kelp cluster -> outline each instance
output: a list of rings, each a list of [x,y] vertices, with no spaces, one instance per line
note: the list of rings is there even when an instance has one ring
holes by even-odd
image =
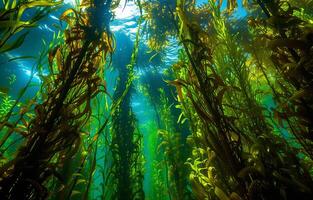
[[[178,99],[183,113],[190,121],[192,134],[187,140],[193,148],[192,156],[187,163],[191,167],[190,181],[196,199],[291,199],[298,197],[309,200],[312,196],[312,178],[307,167],[310,162],[302,159],[310,157],[309,121],[303,122],[305,114],[310,119],[305,113],[311,109],[307,101],[311,97],[301,87],[309,88],[311,80],[309,69],[310,64],[305,68],[303,63],[310,63],[304,58],[300,61],[300,55],[304,57],[310,53],[310,23],[306,22],[295,15],[294,10],[300,10],[293,2],[281,1],[258,1],[249,4],[244,2],[245,6],[258,7],[266,16],[260,16],[262,23],[256,23],[253,19],[249,19],[251,36],[258,35],[254,41],[264,38],[261,42],[269,40],[268,49],[272,48],[271,55],[265,56],[269,50],[262,49],[264,60],[260,59],[260,51],[245,43],[237,38],[240,32],[232,33],[231,25],[227,17],[236,7],[236,1],[228,1],[226,13],[222,13],[222,2],[210,1],[196,13],[194,7],[186,7],[186,1],[177,1],[177,6],[172,19],[176,21],[176,28],[177,38],[182,44],[181,56],[173,68],[177,79],[169,83],[176,87]],[[301,147],[296,149],[294,142],[284,138],[282,128],[288,129],[294,135]],[[266,96],[279,106],[267,109],[263,102]],[[198,17],[200,11],[206,7],[210,13],[207,18],[200,21]],[[294,71],[287,76],[287,72],[282,70],[282,65],[290,70],[302,71],[302,76]],[[273,84],[272,76],[283,82]],[[271,68],[271,75],[265,68],[265,63]],[[294,83],[290,79],[293,75],[298,77],[292,77],[299,83]],[[208,24],[202,25],[205,19]],[[301,43],[309,46],[301,47]],[[306,111],[300,110],[307,106]],[[305,73],[307,78],[302,77]],[[263,88],[257,85],[264,85]]]
[[[275,1],[270,3],[265,3],[261,8],[268,18],[265,24],[260,27],[267,29],[264,33],[264,39],[272,50],[271,59],[275,67],[275,72],[281,74],[282,78],[286,85],[280,84],[281,88],[275,98],[279,103],[280,110],[277,112],[285,114],[284,120],[287,120],[288,125],[293,128],[292,132],[300,144],[304,147],[307,154],[312,158],[312,97],[311,93],[312,89],[312,60],[311,62],[313,31],[311,23],[309,22],[310,18],[300,17],[296,13],[301,11],[294,2]],[[310,6],[308,1],[305,6]],[[272,34],[268,34],[270,30]]]
[[[50,175],[58,175],[57,170],[62,167],[64,160],[69,159],[75,154],[80,145],[81,128],[87,121],[91,114],[91,109],[90,100],[101,92],[106,92],[106,88],[101,77],[98,76],[97,71],[101,69],[100,65],[103,61],[103,56],[112,51],[111,38],[108,27],[105,20],[100,23],[95,23],[94,19],[98,16],[105,16],[109,12],[110,2],[92,1],[83,1],[79,10],[70,9],[63,13],[61,19],[67,22],[68,26],[64,33],[63,44],[59,43],[55,45],[50,49],[48,59],[51,76],[47,77],[43,86],[44,95],[41,102],[33,100],[34,112],[31,119],[20,119],[25,123],[27,141],[18,151],[17,156],[1,167],[0,195],[2,199],[43,199],[47,197],[48,193],[47,189],[43,185]],[[22,115],[29,111],[30,107],[26,107],[19,112]]]
[[[279,199],[312,199],[313,195],[312,87],[313,21],[312,0],[242,0],[208,0],[199,5],[198,1],[184,0],[154,0],[134,1],[139,10],[138,27],[133,45],[125,34],[113,34],[110,29],[110,23],[116,15],[112,12],[123,2],[108,0],[83,0],[73,8],[68,9],[62,14],[53,39],[40,53],[39,59],[32,71],[30,80],[16,98],[9,95],[10,91],[1,87],[0,124],[0,199],[171,199],[256,200]],[[11,0],[2,2],[0,12],[0,52],[4,53],[19,48],[23,43],[29,29],[54,10],[62,6],[62,2],[52,1]],[[41,81],[39,92],[25,102],[21,101],[34,76],[36,70]],[[106,78],[108,66],[116,72],[116,83],[112,97],[108,91]],[[140,105],[145,114],[152,114],[148,120],[140,116],[136,104]],[[147,100],[147,107],[141,105],[143,101],[134,97],[139,94]],[[23,16],[28,9],[33,14],[27,17]],[[9,81],[11,85],[17,77],[12,76]],[[172,51],[178,47],[177,55]],[[126,0],[124,6],[131,2]]]

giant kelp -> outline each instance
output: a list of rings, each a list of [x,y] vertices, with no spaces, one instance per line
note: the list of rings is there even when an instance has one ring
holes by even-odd
[[[183,60],[175,66],[179,78],[171,83],[176,86],[178,95],[185,112],[194,126],[193,140],[190,141],[193,146],[200,146],[194,149],[194,158],[189,161],[192,171],[190,177],[193,184],[196,197],[200,199],[205,198],[234,198],[253,199],[286,196],[292,197],[297,195],[307,197],[311,195],[309,188],[312,181],[304,165],[300,171],[299,160],[285,141],[271,133],[271,129],[264,118],[262,108],[257,103],[251,89],[249,75],[246,66],[245,56],[235,45],[227,42],[232,40],[223,26],[223,21],[219,18],[219,6],[212,1],[210,3],[213,22],[218,38],[214,37],[187,15],[188,11],[185,7],[184,1],[178,1],[178,7],[176,11],[178,21],[177,30],[178,36],[183,45],[188,60]],[[222,50],[224,60],[212,59],[216,54],[213,48],[214,40],[221,38],[217,45],[225,45],[226,49]],[[215,61],[224,61],[221,66],[228,72],[222,77],[219,70],[223,70],[216,65]],[[191,104],[198,116],[187,114]],[[237,112],[246,113],[247,118],[242,122]],[[276,182],[289,189],[282,192],[280,186],[275,189]],[[238,98],[237,105],[226,103],[228,97],[231,102]],[[286,175],[285,169],[293,175],[286,179],[281,178]],[[307,189],[296,186],[302,178],[304,182],[300,184]],[[292,167],[287,169],[289,165],[297,166],[298,170]],[[276,138],[274,143],[267,139]],[[265,157],[272,161],[266,163]],[[296,181],[290,186],[292,180]],[[236,96],[242,92],[242,96]],[[243,105],[239,104],[244,101]],[[235,109],[234,113],[230,112]]]
[[[141,87],[144,93],[148,98],[150,103],[155,111],[157,120],[156,124],[158,128],[156,146],[149,146],[155,155],[153,165],[158,167],[152,170],[155,179],[153,183],[156,186],[155,191],[157,191],[164,187],[167,189],[161,193],[157,192],[154,193],[154,198],[160,199],[166,196],[170,199],[186,199],[190,198],[188,187],[189,187],[186,175],[187,175],[187,170],[184,164],[188,154],[188,149],[186,145],[186,136],[189,132],[188,127],[176,122],[181,118],[179,110],[174,105],[176,101],[173,94],[173,88],[172,88],[164,82],[157,81],[164,79],[169,79],[171,76],[163,74],[163,75],[155,71],[149,71],[142,78],[142,83]],[[155,134],[154,132],[149,134]]]
[[[311,95],[312,87],[311,59],[312,41],[312,26],[308,19],[302,18],[296,15],[296,11],[300,9],[294,2],[276,1],[270,2],[272,3],[266,2],[260,5],[267,18],[265,26],[273,32],[270,34],[265,32],[264,38],[268,41],[268,45],[272,50],[271,58],[277,71],[291,87],[283,87],[285,100],[278,100],[280,103],[279,107],[284,109],[284,111],[278,111],[286,114],[286,117],[290,127],[293,128],[293,133],[298,140],[305,148],[306,152],[312,157],[312,116],[310,116],[312,112],[312,99]],[[289,118],[297,118],[297,125],[292,124]]]
[[[112,153],[113,160],[112,169],[113,182],[116,182],[116,192],[112,194],[114,199],[126,199],[126,195],[128,199],[144,199],[144,193],[142,189],[142,183],[143,179],[142,168],[141,145],[142,137],[137,129],[136,120],[135,116],[131,108],[131,96],[133,89],[131,85],[128,91],[112,116],[112,140],[110,145],[110,149]],[[128,78],[128,74],[126,66],[119,68],[119,78],[115,94],[113,98],[117,99],[121,97],[125,89]]]
[[[113,96],[113,100],[116,104],[112,115],[111,138],[109,148],[111,155],[112,164],[110,165],[107,178],[111,182],[107,182],[105,186],[107,189],[107,196],[104,198],[117,199],[144,199],[143,182],[143,177],[144,179],[142,168],[143,163],[142,152],[142,136],[137,127],[137,121],[131,106],[131,100],[134,89],[133,82],[135,78],[134,75],[134,67],[138,55],[139,45],[139,34],[141,27],[139,26],[136,34],[136,38],[133,50],[130,52],[131,43],[128,38],[122,36],[124,48],[119,48],[120,52],[124,56],[122,60],[117,59],[113,64],[118,71],[118,76],[117,85]],[[139,23],[141,22],[142,18],[139,18]],[[141,1],[137,2],[140,8],[140,2]],[[113,192],[112,189],[112,184],[113,186]]]
[[[61,152],[72,152],[69,154],[74,154],[77,150],[80,144],[80,128],[89,118],[91,110],[90,107],[90,99],[102,91],[106,90],[101,78],[97,75],[98,67],[102,60],[102,55],[106,54],[112,50],[110,37],[106,23],[95,23],[94,18],[98,16],[106,16],[104,12],[109,12],[110,2],[90,1],[82,1],[81,8],[88,8],[87,12],[79,11],[72,9],[65,12],[60,18],[68,23],[68,27],[65,31],[64,44],[59,44],[50,51],[48,59],[52,76],[49,77],[46,87],[47,97],[43,102],[35,105],[35,116],[30,122],[28,127],[29,137],[25,145],[20,148],[16,157],[1,168],[2,176],[1,183],[1,197],[7,199],[22,199],[26,198],[39,199],[47,198],[48,193],[43,185],[49,176],[56,173],[57,168],[62,166],[62,159],[55,161],[56,156]]]

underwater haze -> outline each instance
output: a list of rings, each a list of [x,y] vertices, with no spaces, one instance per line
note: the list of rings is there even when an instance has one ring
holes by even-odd
[[[313,0],[46,0],[1,0],[0,5],[0,200],[229,200],[313,200]]]

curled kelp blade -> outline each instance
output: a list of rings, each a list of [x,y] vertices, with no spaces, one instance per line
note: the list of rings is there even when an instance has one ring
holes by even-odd
[[[247,8],[249,3],[249,1],[247,0],[239,0],[241,1],[237,0],[215,0],[213,1],[217,4],[218,8],[221,8],[224,3],[226,3],[226,9],[228,13],[232,13],[234,11],[238,8],[238,4],[240,4],[244,7]]]
[[[25,29],[32,28],[36,26],[39,21],[49,13],[52,9],[57,7],[57,6],[61,5],[62,1],[52,1],[44,0],[34,1],[30,1],[4,0],[3,3],[4,7],[0,9],[0,53],[10,51],[19,47],[22,45],[27,34],[25,32],[18,36],[15,35]],[[28,9],[36,10],[36,13],[30,18],[26,20],[22,19],[22,17],[26,10],[30,10]]]

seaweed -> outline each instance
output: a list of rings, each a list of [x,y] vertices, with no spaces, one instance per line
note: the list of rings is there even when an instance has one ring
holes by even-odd
[[[0,32],[1,37],[0,44],[0,54],[5,52],[10,51],[19,47],[22,45],[28,33],[22,30],[29,29],[33,27],[43,18],[49,14],[52,10],[57,8],[61,3],[61,1],[45,0],[37,1],[29,0],[25,1],[13,0],[4,0],[1,7],[0,14]],[[27,9],[35,10],[35,14],[26,20],[22,18],[23,15]],[[22,31],[24,32],[17,36],[17,33]],[[18,37],[12,40],[13,36]],[[44,9],[39,9],[37,8],[44,7]]]
[[[307,154],[312,158],[312,129],[311,125],[312,123],[310,114],[312,110],[312,102],[310,92],[311,88],[312,78],[310,70],[312,38],[312,27],[310,27],[310,23],[293,14],[299,9],[293,2],[279,1],[275,1],[269,3],[258,1],[264,12],[268,18],[265,26],[274,32],[267,38],[268,42],[268,46],[271,50],[271,57],[276,69],[276,73],[280,75],[284,80],[291,85],[290,89],[288,88],[284,95],[285,100],[280,100],[280,108],[290,107],[281,112],[286,113],[286,119],[288,122],[290,127],[294,129],[293,133],[298,140],[300,144],[302,144]],[[292,122],[294,117],[298,120],[296,126]]]
[[[56,172],[58,165],[62,165],[62,163],[57,163],[54,158],[61,152],[70,152],[74,154],[80,144],[80,128],[88,119],[90,115],[90,99],[102,91],[99,88],[103,87],[101,80],[97,75],[98,67],[101,62],[101,54],[106,54],[112,50],[110,35],[106,32],[105,25],[101,24],[95,24],[89,20],[98,12],[110,12],[107,10],[98,10],[103,8],[102,4],[98,4],[88,1],[83,1],[82,7],[93,8],[84,13],[73,10],[67,10],[60,18],[66,21],[69,27],[65,32],[64,44],[56,47],[49,52],[49,61],[51,73],[50,81],[47,85],[47,98],[40,104],[35,105],[35,117],[29,122],[28,131],[29,137],[24,145],[19,150],[15,158],[6,164],[1,168],[2,176],[0,184],[1,186],[1,198],[10,199],[43,199],[47,197],[48,191],[43,185],[48,178]]]
[[[195,157],[188,162],[193,169],[190,177],[197,198],[217,198],[222,199],[239,197],[247,199],[271,198],[267,195],[270,191],[271,195],[278,198],[282,195],[307,197],[312,192],[305,185],[312,185],[312,180],[305,168],[297,169],[289,168],[289,172],[293,171],[293,176],[296,180],[291,187],[291,179],[287,182],[279,178],[286,175],[280,168],[288,169],[290,163],[281,160],[281,156],[288,157],[290,162],[299,167],[299,162],[286,143],[274,135],[266,136],[271,132],[264,120],[262,112],[253,99],[250,93],[249,84],[243,62],[237,59],[244,59],[245,55],[240,55],[236,45],[227,43],[227,33],[218,18],[221,9],[212,1],[208,3],[211,7],[213,21],[213,25],[217,26],[217,36],[222,40],[215,43],[225,43],[227,58],[227,64],[234,67],[224,68],[229,71],[226,77],[221,76],[218,67],[212,58],[216,50],[212,49],[212,35],[207,34],[198,24],[191,22],[185,12],[184,1],[177,1],[176,13],[178,21],[177,30],[178,36],[184,48],[188,61],[182,61],[177,68],[184,72],[177,72],[178,78],[174,83],[183,89],[184,101],[186,105],[187,98],[197,115],[191,117],[190,121],[197,124],[192,143],[200,146],[200,155],[195,152]],[[248,122],[241,123],[237,114],[239,110],[233,105],[234,113],[230,112],[223,104],[228,97],[234,103],[233,95],[237,95],[238,91],[242,92],[244,99],[240,98],[240,101],[248,103],[242,108],[249,108],[248,118],[244,120]],[[277,182],[289,189],[282,194],[281,187],[274,189]],[[250,130],[253,136],[249,139],[249,120],[253,126]],[[259,146],[256,154],[249,148]],[[210,178],[208,169],[213,171],[213,179]],[[274,144],[266,138],[276,138]],[[210,159],[201,160],[201,155]],[[295,187],[300,180],[305,182]],[[228,91],[233,91],[232,95],[226,95]],[[284,146],[277,150],[278,144]],[[264,161],[265,157],[273,162]],[[229,73],[234,74],[233,79]],[[250,151],[250,156],[246,157]],[[277,175],[280,173],[285,175]]]

